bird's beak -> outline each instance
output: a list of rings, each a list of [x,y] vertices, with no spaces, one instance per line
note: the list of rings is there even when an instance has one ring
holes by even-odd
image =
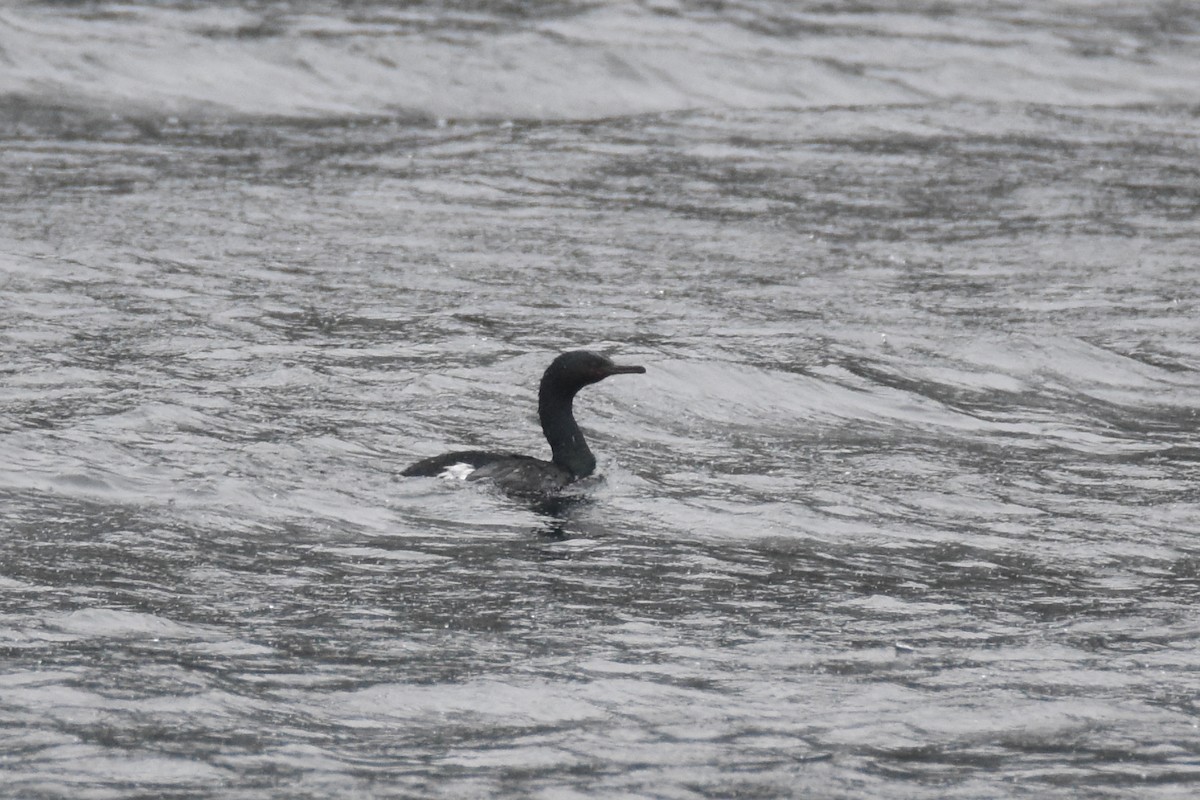
[[[631,365],[614,365],[607,369],[607,375],[624,374],[643,374],[647,371],[643,366]]]

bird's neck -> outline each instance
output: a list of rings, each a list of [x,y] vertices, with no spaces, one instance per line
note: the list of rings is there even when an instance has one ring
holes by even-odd
[[[588,446],[582,432],[574,418],[572,409],[574,394],[565,394],[544,388],[539,394],[539,418],[545,435],[552,449],[554,463],[566,469],[578,478],[592,474],[596,465],[595,458]]]

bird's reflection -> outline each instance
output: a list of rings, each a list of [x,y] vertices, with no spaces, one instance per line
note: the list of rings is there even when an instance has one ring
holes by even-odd
[[[539,523],[534,529],[535,534],[541,541],[558,542],[570,539],[569,524],[576,510],[594,502],[590,495],[578,493],[563,493],[545,496],[530,501],[530,508],[540,518]]]

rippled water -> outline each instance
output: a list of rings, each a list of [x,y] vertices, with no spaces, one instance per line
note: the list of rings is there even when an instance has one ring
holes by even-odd
[[[831,5],[754,2],[735,4],[369,5],[28,4],[0,11],[0,648],[0,788],[11,797],[1191,797],[1200,778],[1200,443],[1198,52],[1200,17],[1186,4]],[[463,446],[545,453],[535,415],[536,379],[557,351],[593,347],[648,369],[586,389],[576,406],[606,479],[566,502],[529,505],[487,491],[397,476],[413,459]]]

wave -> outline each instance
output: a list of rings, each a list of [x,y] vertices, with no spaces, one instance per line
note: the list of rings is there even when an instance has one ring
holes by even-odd
[[[147,4],[28,5],[0,12],[0,96],[19,103],[136,115],[321,117],[396,116],[429,119],[581,120],[698,109],[797,108],[924,103],[955,100],[1087,105],[1200,104],[1200,12],[1063,7],[1062,3],[990,10],[983,6],[838,11],[829,6],[750,1],[714,11],[682,4],[554,5],[534,13],[501,3],[494,11],[421,6],[288,4],[289,9]]]

